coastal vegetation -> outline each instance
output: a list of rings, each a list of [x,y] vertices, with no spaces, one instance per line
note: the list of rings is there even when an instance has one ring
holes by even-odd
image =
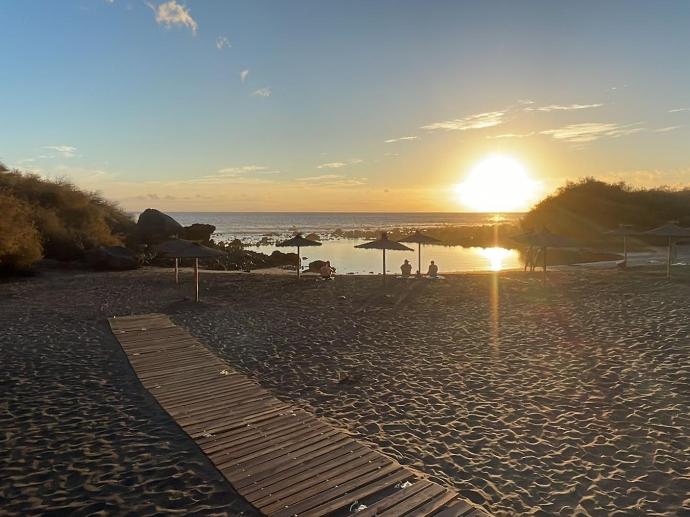
[[[101,246],[121,245],[134,228],[134,221],[122,210],[96,193],[82,191],[68,181],[44,179],[37,175],[24,173],[14,170],[9,170],[0,164],[0,270],[24,270],[42,257],[60,260],[73,260],[83,258],[86,251]]]

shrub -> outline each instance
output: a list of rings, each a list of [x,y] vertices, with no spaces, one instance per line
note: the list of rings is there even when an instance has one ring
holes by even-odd
[[[42,257],[42,249],[40,235],[36,228],[31,221],[31,208],[29,204],[5,192],[0,191],[0,270],[13,271],[27,270],[31,265]]]

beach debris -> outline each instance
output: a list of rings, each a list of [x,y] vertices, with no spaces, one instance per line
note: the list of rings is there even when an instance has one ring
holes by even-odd
[[[367,509],[367,506],[363,504],[359,504],[359,501],[356,501],[350,506],[349,511],[352,512],[354,511],[356,513],[364,510]]]
[[[395,488],[404,489],[409,487],[413,485],[412,484],[409,480],[401,483],[397,483],[395,486]]]
[[[220,371],[220,375],[230,375],[230,371],[226,369]]]
[[[201,435],[202,436],[205,438],[213,438],[215,435],[205,430],[204,430]]]
[[[342,300],[346,300],[346,296],[345,295],[341,295],[337,297],[339,298],[338,299]]]

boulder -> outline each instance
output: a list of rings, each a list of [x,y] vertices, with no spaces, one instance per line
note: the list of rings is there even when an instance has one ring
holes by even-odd
[[[319,235],[315,233],[311,233],[307,235],[306,234],[305,239],[313,241],[318,242],[321,240]]]
[[[210,241],[211,236],[216,229],[215,225],[195,223],[190,226],[184,227],[183,238],[189,240],[201,242],[206,243]]]
[[[316,260],[309,263],[308,271],[313,272],[319,273],[321,269],[325,264],[326,266],[326,262],[321,260]]]
[[[87,263],[93,268],[99,270],[105,270],[118,271],[135,269],[139,267],[139,261],[136,255],[130,250],[124,247],[116,246],[104,247],[103,246],[86,251],[85,256]]]
[[[155,209],[148,208],[140,214],[137,224],[137,234],[142,241],[151,244],[161,242],[173,237],[179,237],[184,235],[184,228],[176,221],[171,217]]]

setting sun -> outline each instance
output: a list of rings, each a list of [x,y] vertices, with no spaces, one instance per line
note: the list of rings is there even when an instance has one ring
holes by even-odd
[[[517,160],[509,156],[499,155],[492,155],[473,167],[464,181],[456,186],[455,189],[458,201],[472,210],[484,212],[510,212],[526,210],[534,202],[538,184],[529,175],[525,167]]]

